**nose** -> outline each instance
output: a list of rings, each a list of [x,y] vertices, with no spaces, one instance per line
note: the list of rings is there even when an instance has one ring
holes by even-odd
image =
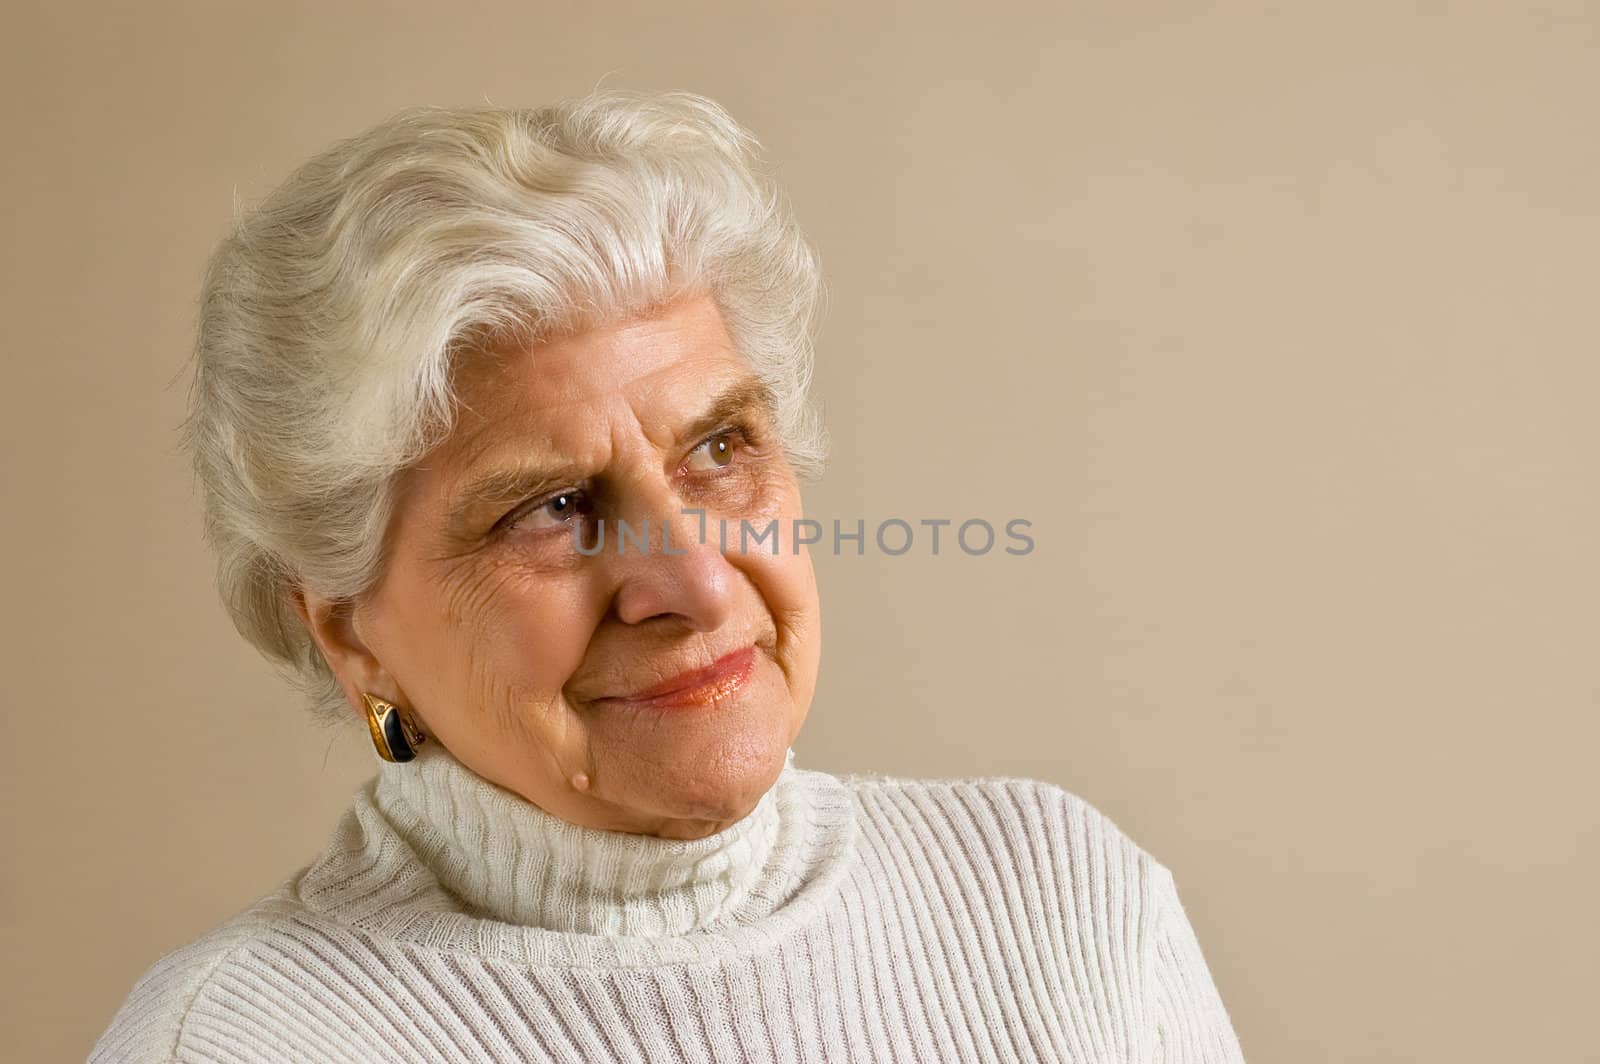
[[[631,625],[659,619],[675,620],[691,631],[710,632],[721,628],[733,617],[739,574],[723,555],[716,534],[702,535],[701,517],[693,513],[685,514],[677,496],[663,484],[635,493],[635,504],[617,512],[606,532],[603,555],[615,574],[614,611],[620,620]]]

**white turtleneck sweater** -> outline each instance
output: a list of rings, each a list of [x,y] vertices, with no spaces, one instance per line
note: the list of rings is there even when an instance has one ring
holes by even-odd
[[[1168,871],[1085,801],[1047,782],[1016,778],[912,779],[873,775],[839,776],[795,767],[793,750],[778,780],[746,818],[703,840],[672,840],[575,826],[478,777],[433,742],[410,764],[381,764],[316,860],[274,892],[198,940],[159,959],[137,983],[90,1054],[93,1062],[795,1061],[1239,1062],[1243,1056]]]

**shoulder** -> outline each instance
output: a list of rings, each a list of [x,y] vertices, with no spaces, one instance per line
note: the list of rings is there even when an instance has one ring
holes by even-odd
[[[1206,958],[1170,870],[1158,865],[1151,887],[1151,928],[1145,949],[1143,989],[1150,1004],[1152,1036],[1163,1059],[1242,1064],[1243,1054],[1231,1015],[1214,980]]]
[[[854,795],[864,820],[883,831],[915,837],[940,838],[983,844],[987,849],[1014,857],[1045,857],[1137,872],[1141,880],[1152,879],[1165,869],[1097,805],[1055,783],[1027,777],[984,776],[917,778],[860,772],[838,777]]]
[[[90,1064],[176,1060],[189,1016],[196,1003],[216,977],[248,952],[250,946],[266,939],[301,908],[282,887],[233,916],[195,940],[160,957],[138,979],[89,1054]]]
[[[924,900],[960,898],[978,921],[998,929],[1003,917],[1030,930],[1041,950],[1069,971],[1094,972],[1087,986],[1130,988],[1129,995],[1116,1001],[1092,991],[1079,1007],[1104,1015],[1119,1011],[1131,1020],[1126,1029],[1143,1041],[1138,1057],[1240,1064],[1243,1058],[1236,1035],[1178,891],[1176,875],[1092,803],[1058,785],[1037,779],[1005,777],[926,779],[860,774],[841,778],[860,803],[864,820],[883,841],[879,851],[903,856],[879,859],[884,866],[896,863]]]
[[[855,798],[864,843],[879,870],[915,893],[935,892],[994,913],[1024,910],[1047,925],[1075,924],[1092,934],[1115,933],[1135,942],[1146,939],[1157,914],[1154,903],[1166,868],[1095,804],[1055,783],[1026,777],[975,776],[948,778],[914,778],[865,773],[839,777]]]

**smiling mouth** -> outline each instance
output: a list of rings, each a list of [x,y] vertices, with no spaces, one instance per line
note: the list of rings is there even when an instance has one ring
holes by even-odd
[[[657,684],[625,696],[612,696],[598,699],[598,703],[637,707],[706,706],[726,699],[745,686],[753,674],[756,661],[754,646],[747,646],[723,656],[707,666],[679,674]]]

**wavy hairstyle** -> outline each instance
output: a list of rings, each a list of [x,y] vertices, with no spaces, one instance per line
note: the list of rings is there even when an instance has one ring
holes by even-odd
[[[757,154],[760,144],[716,103],[694,94],[607,90],[538,109],[414,107],[310,159],[253,209],[241,211],[209,262],[202,290],[190,411],[182,436],[202,487],[207,538],[217,554],[219,591],[240,634],[301,681],[314,707],[332,719],[344,713],[344,697],[293,606],[297,586],[337,600],[358,598],[380,580],[396,477],[448,434],[454,416],[453,377],[463,353],[538,340],[637,316],[692,290],[715,300],[736,346],[776,397],[779,437],[800,480],[821,474],[828,438],[810,394],[814,331],[822,289],[816,258]]]

